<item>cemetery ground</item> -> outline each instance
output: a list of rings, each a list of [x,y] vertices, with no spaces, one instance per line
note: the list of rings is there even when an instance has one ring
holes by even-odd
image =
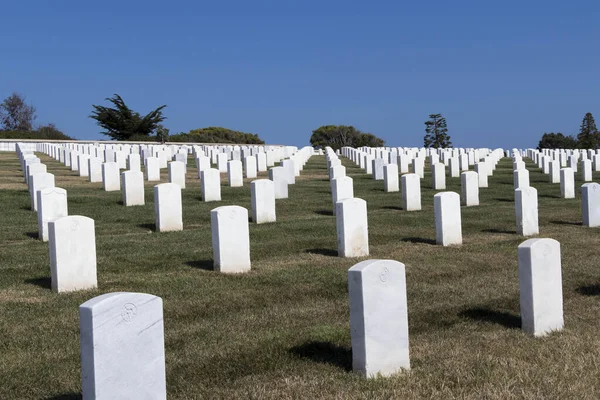
[[[95,220],[99,286],[97,290],[58,294],[50,290],[48,244],[37,240],[37,222],[15,153],[0,154],[0,374],[0,399],[65,399],[81,397],[78,305],[102,293],[123,291],[150,293],[164,299],[165,347],[168,396],[172,399],[217,398],[558,398],[595,398],[600,391],[600,230],[581,226],[580,193],[575,200],[560,199],[560,184],[553,184],[528,160],[531,185],[538,189],[540,236],[556,239],[561,243],[565,330],[535,339],[520,330],[517,246],[526,239],[516,235],[512,165],[510,158],[501,159],[487,189],[480,189],[480,207],[461,207],[464,245],[455,247],[436,246],[430,168],[422,182],[423,211],[403,212],[400,193],[384,193],[382,181],[375,181],[348,160],[342,160],[354,182],[354,195],[367,201],[371,256],[359,259],[337,258],[336,228],[324,156],[312,156],[287,199],[277,200],[277,223],[250,226],[252,272],[231,276],[212,271],[210,210],[221,205],[239,205],[250,209],[250,184],[246,179],[243,188],[229,188],[223,173],[222,202],[200,202],[200,190],[193,159],[188,162],[187,189],[183,189],[183,232],[155,233],[152,186],[159,182],[146,182],[146,206],[124,207],[119,192],[104,192],[100,183],[91,183],[45,155],[37,154],[56,177],[56,186],[67,189],[69,215],[84,215]],[[363,259],[391,259],[406,263],[411,371],[392,378],[366,380],[352,373],[346,270]],[[447,189],[460,193],[460,178],[447,178]],[[161,170],[162,183],[167,181],[166,170]]]

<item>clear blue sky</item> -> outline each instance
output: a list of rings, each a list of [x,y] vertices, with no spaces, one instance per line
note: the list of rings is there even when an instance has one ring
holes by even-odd
[[[132,108],[143,113],[167,103],[165,125],[174,133],[207,126],[220,126],[258,134],[269,143],[307,145],[312,130],[323,124],[348,124],[382,137],[389,146],[421,146],[428,113],[443,113],[455,147],[534,147],[544,131],[576,133],[586,111],[600,117],[600,1],[590,1],[326,1],[99,1],[28,1],[4,1],[0,10],[0,98],[19,91],[38,108],[38,123],[54,122],[63,132],[80,139],[103,139],[90,115],[92,104],[103,104],[103,99],[118,92]]]

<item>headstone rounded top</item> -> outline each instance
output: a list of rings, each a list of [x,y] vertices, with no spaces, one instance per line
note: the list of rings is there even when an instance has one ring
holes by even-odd
[[[518,246],[519,249],[529,248],[532,250],[542,248],[544,249],[544,256],[547,256],[555,250],[552,249],[558,249],[560,252],[560,244],[557,240],[549,238],[532,238],[534,239],[529,239],[525,241]]]
[[[48,187],[50,188],[45,188],[40,190],[40,192],[43,194],[41,195],[55,194],[66,195],[67,193],[68,192],[64,189],[59,187]]]
[[[366,207],[366,201],[363,199],[358,198],[354,197],[354,198],[345,199],[338,202],[346,205],[347,204],[362,204],[364,203]]]
[[[349,274],[357,273],[362,275],[371,277],[378,280],[382,283],[392,281],[398,277],[404,276],[405,266],[403,263],[394,260],[376,259],[362,261],[356,264],[348,270]],[[398,275],[399,272],[402,275]]]
[[[233,215],[232,219],[234,217],[241,212],[242,213],[246,212],[245,213],[247,214],[247,209],[243,207],[235,205],[230,205],[232,206],[223,206],[215,208],[211,210],[211,213],[226,214],[229,216]]]
[[[127,322],[131,322],[136,316],[138,306],[145,304],[149,302],[161,298],[150,294],[131,292],[114,292],[112,293],[107,293],[93,298],[80,305],[80,308],[89,309],[93,309],[97,307],[103,307],[121,301],[123,302],[123,307],[121,307],[121,317]]]
[[[460,197],[458,193],[450,191],[445,191],[447,192],[440,192],[434,195],[434,198],[445,198],[450,199],[455,198],[460,199]]]

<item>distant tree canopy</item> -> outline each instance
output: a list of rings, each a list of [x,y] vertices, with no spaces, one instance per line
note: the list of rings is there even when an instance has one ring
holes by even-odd
[[[591,113],[587,112],[584,116],[577,139],[579,143],[579,147],[583,149],[596,149],[600,148],[600,134],[597,129],[594,119]]]
[[[426,128],[426,134],[424,137],[424,147],[429,148],[451,148],[452,145],[448,131],[446,120],[441,114],[429,114],[429,120],[425,122]]]
[[[578,141],[574,136],[570,135],[568,136],[561,133],[555,133],[551,132],[549,133],[544,133],[540,141],[539,141],[537,149],[539,150],[544,149],[574,149],[578,147]]]
[[[313,131],[310,142],[313,147],[330,147],[334,150],[337,150],[343,147],[360,147],[364,146],[375,147],[380,147],[384,146],[385,141],[370,133],[364,133],[352,126],[338,125],[325,125],[327,126],[322,126]]]
[[[162,105],[149,113],[145,116],[141,116],[139,113],[132,110],[125,104],[123,100],[118,94],[114,94],[112,98],[105,99],[114,105],[114,108],[107,107],[96,105],[91,106],[95,109],[89,117],[96,120],[98,125],[104,129],[103,134],[108,136],[115,140],[130,140],[134,138],[138,139],[141,136],[150,136],[156,130],[160,123],[167,118],[163,116],[162,111],[167,105]]]
[[[75,140],[75,139],[65,134],[56,128],[54,124],[47,124],[49,125],[40,126],[37,130],[25,131],[6,131],[0,130],[0,139],[22,139],[45,140]]]
[[[221,127],[206,127],[192,130],[187,133],[181,133],[168,136],[168,141],[173,142],[213,143],[236,144],[265,144],[265,142],[259,138],[258,134],[247,133],[233,130]]]
[[[33,131],[33,122],[36,118],[35,110],[36,112],[35,106],[26,104],[25,97],[15,92],[1,102],[0,105],[0,125],[2,130],[11,131]]]

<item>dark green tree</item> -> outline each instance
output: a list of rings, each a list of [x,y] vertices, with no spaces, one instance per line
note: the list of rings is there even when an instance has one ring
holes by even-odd
[[[239,144],[264,144],[257,134],[247,133],[233,130],[221,127],[206,127],[192,130],[187,133],[181,133],[169,136],[169,142],[183,142],[206,143]]]
[[[429,114],[429,120],[425,122],[426,128],[426,134],[424,137],[424,147],[429,148],[448,148],[453,147],[448,134],[447,124],[445,118],[440,114]]]
[[[0,104],[0,124],[3,130],[10,131],[33,131],[33,122],[36,118],[35,111],[37,110],[31,105],[26,104],[25,97],[15,92],[5,99]]]
[[[338,125],[325,125],[327,126],[322,126],[313,131],[310,140],[311,145],[314,147],[330,147],[334,150],[337,150],[343,147],[359,147],[363,146],[380,147],[384,145],[384,141],[381,139],[370,133],[364,133],[352,126]]]
[[[370,133],[362,133],[356,138],[352,147],[356,148],[365,146],[370,147],[383,147],[385,143],[384,140]]]
[[[544,149],[574,149],[578,147],[578,142],[576,138],[571,135],[567,136],[559,132],[560,133],[549,132],[551,133],[544,133],[540,141],[539,141],[537,149],[539,150]]]
[[[579,143],[579,147],[583,149],[598,149],[600,146],[600,134],[597,129],[594,119],[591,113],[587,112],[585,115],[581,124],[579,133],[577,137]]]
[[[134,136],[148,136],[154,132],[158,127],[160,123],[167,118],[162,115],[162,111],[167,105],[163,105],[143,116],[127,107],[123,100],[118,94],[114,94],[112,98],[104,99],[113,104],[115,108],[93,105],[94,110],[89,118],[95,119],[98,125],[104,129],[103,134],[108,136],[115,140],[127,140]]]

